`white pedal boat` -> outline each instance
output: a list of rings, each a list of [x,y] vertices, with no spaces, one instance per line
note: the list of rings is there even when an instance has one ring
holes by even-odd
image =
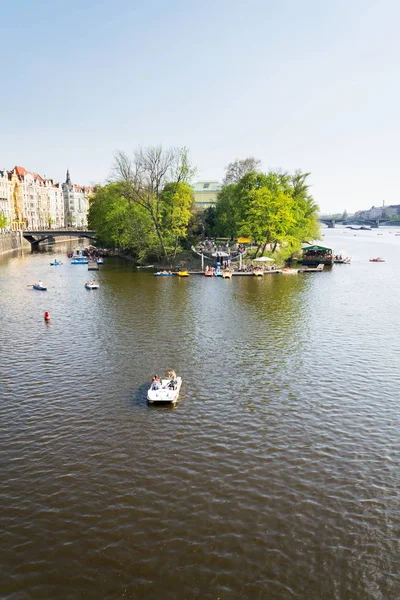
[[[167,386],[170,382],[170,379],[161,379],[161,386],[157,389],[153,389],[153,383],[147,393],[147,399],[149,403],[167,402],[172,403],[177,402],[182,382],[182,377],[176,377],[177,384],[175,389],[171,389]]]

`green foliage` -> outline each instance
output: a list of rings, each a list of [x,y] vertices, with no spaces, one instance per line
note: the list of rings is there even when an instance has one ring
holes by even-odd
[[[289,249],[297,249],[304,239],[310,239],[319,237],[319,225],[317,217],[318,208],[309,192],[309,186],[307,182],[308,174],[297,171],[293,174],[270,172],[265,174],[252,171],[246,174],[235,184],[223,187],[218,197],[216,209],[216,222],[214,228],[215,235],[225,235],[231,237],[242,236],[251,238],[259,247],[271,244],[274,250],[282,245]]]
[[[161,196],[160,221],[160,230],[162,231],[168,247],[173,247],[174,258],[178,249],[179,240],[186,238],[187,235],[188,225],[192,215],[191,211],[193,203],[193,193],[191,188],[185,183],[167,183],[164,188]]]
[[[0,211],[0,229],[2,229],[6,227],[7,225],[7,219],[5,215]]]
[[[145,212],[135,205],[129,204],[121,192],[120,185],[116,183],[97,188],[90,202],[88,219],[89,227],[95,229],[98,241],[105,246],[109,247],[126,249],[137,255],[145,249],[153,247],[155,240],[149,217]]]
[[[139,204],[129,201],[124,194],[123,183],[112,183],[103,187],[99,186],[90,201],[88,220],[89,226],[95,230],[98,241],[104,246],[129,250],[140,261],[150,259],[155,260],[160,258],[164,253],[160,245],[158,235],[149,211]],[[186,183],[168,183],[160,196],[157,225],[162,236],[165,247],[170,256],[174,256],[180,247],[179,242],[186,237],[188,224],[191,217],[191,208],[193,201],[192,190]]]
[[[190,209],[192,202],[192,193],[187,184],[194,172],[189,163],[188,152],[187,148],[175,148],[166,151],[160,146],[137,149],[132,160],[122,152],[116,154],[114,168],[118,185],[122,195],[127,202],[129,206],[135,206],[149,217],[153,232],[158,240],[160,252],[167,260],[176,255],[180,238],[186,237],[188,224],[190,219]]]

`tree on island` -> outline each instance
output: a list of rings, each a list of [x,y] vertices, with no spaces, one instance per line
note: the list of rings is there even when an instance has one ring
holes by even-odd
[[[228,164],[223,181],[223,185],[226,186],[232,184],[237,184],[247,173],[254,172],[259,172],[261,164],[261,160],[257,159],[254,157],[246,157],[248,158],[240,160],[238,159]]]
[[[258,246],[256,256],[261,249],[263,253],[268,245],[275,251],[278,246],[285,246],[289,252],[298,248],[303,240],[319,237],[320,230],[317,218],[318,208],[309,192],[309,185],[306,181],[310,174],[297,171],[292,174],[284,172],[276,172],[260,173],[252,171],[248,173],[236,183],[224,187],[219,194],[216,207],[216,217],[215,234],[221,236],[235,237],[242,236],[251,238]]]
[[[118,152],[115,158],[113,183],[97,189],[90,203],[89,216],[89,225],[101,234],[103,240],[112,240],[113,244],[130,250],[140,257],[162,257],[167,260],[175,258],[181,241],[187,236],[188,225],[192,215],[193,195],[189,182],[194,173],[189,161],[187,148],[176,148],[165,150],[160,146],[137,149],[132,159],[122,152]]]

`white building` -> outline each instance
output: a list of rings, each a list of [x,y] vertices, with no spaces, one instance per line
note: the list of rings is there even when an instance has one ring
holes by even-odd
[[[64,214],[65,226],[80,227],[87,227],[87,219],[89,204],[89,197],[95,191],[90,187],[80,186],[72,184],[69,172],[67,169],[66,180],[62,185],[64,204]]]

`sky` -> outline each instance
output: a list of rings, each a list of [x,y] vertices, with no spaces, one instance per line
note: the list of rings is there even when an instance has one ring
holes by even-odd
[[[197,171],[196,180],[221,180],[228,162],[249,156],[260,158],[264,169],[302,170],[311,174],[312,193],[323,214],[400,203],[396,186],[400,138],[400,38],[398,31],[400,4],[397,0],[210,0],[36,0],[16,0],[2,4],[0,20],[0,168],[12,169],[16,164],[61,182],[68,167],[73,182],[82,185],[105,182],[110,175],[115,151],[123,150],[129,155],[139,146],[187,146]]]

